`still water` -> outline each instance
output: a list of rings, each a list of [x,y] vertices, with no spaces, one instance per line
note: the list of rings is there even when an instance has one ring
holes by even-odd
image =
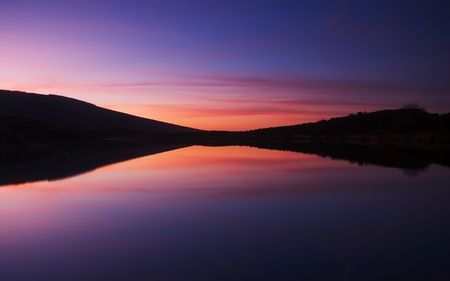
[[[359,165],[306,154],[245,147],[211,147],[194,146],[171,150],[106,166],[68,178],[0,186],[0,280],[298,280],[450,280],[450,168],[432,165],[417,177],[406,176],[400,169]]]

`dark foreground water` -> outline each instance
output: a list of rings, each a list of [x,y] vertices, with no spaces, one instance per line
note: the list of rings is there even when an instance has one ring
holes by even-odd
[[[365,166],[305,154],[244,147],[202,147],[194,146],[160,153],[103,167],[91,172],[80,170],[78,176],[64,179],[0,186],[0,280],[10,281],[19,280],[450,280],[450,168],[432,165],[420,173],[369,165]],[[14,183],[13,171],[3,167],[5,176]],[[43,169],[43,164],[38,163],[34,169]],[[31,163],[26,169],[34,171]]]

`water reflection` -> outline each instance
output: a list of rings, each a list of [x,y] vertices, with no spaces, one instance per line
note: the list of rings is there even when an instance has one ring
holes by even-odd
[[[345,161],[333,161],[313,155],[245,147],[203,147],[193,146],[111,165],[80,176],[53,182],[38,182],[0,188],[0,280],[378,280],[447,280],[450,276],[450,252],[448,215],[450,211],[450,174],[444,166],[431,165],[426,173],[417,178],[406,177],[396,170],[373,166],[358,166]]]
[[[138,146],[121,149],[97,149],[90,147],[81,148],[71,151],[51,155],[27,161],[0,166],[0,185],[20,184],[45,180],[49,181],[67,178],[83,174],[105,166],[149,155],[151,155],[184,147],[184,145],[148,145],[146,146]]]
[[[297,152],[309,154],[313,154],[337,160],[343,160],[360,165],[374,165],[391,168],[400,168],[406,175],[417,176],[423,172],[425,172],[430,165],[435,164],[450,167],[450,150],[448,146],[437,147],[429,145],[421,147],[413,146],[408,146],[407,144],[397,145],[364,145],[341,142],[304,142],[300,143],[280,143],[252,144],[256,147]]]
[[[0,166],[0,186],[47,180],[51,181],[75,176],[92,171],[101,167],[141,157],[189,146],[173,144],[169,145],[156,144],[156,145],[133,146],[120,149],[96,149],[87,147],[64,153],[56,154],[23,162]],[[284,151],[289,151],[326,157],[336,160],[342,160],[362,166],[367,165],[374,165],[391,168],[397,168],[406,176],[416,177],[427,171],[428,167],[434,163],[446,167],[450,167],[450,152],[448,148],[438,149],[416,149],[405,147],[387,147],[354,145],[346,143],[319,143],[314,143],[252,144],[253,146],[266,149]]]

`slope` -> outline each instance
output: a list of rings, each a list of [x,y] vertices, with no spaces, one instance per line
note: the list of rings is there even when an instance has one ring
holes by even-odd
[[[102,129],[116,128],[138,131],[148,133],[181,133],[196,132],[200,130],[145,118],[139,117],[124,113],[99,107],[93,104],[74,99],[56,95],[46,95],[14,91],[0,90],[0,114],[30,119],[61,127],[73,127],[79,130],[87,131],[101,128]]]

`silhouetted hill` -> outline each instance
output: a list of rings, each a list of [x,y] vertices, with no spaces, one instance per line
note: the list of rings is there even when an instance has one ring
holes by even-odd
[[[420,109],[400,109],[396,110],[385,110],[369,113],[361,112],[344,117],[334,118],[317,122],[287,126],[267,128],[241,132],[213,131],[184,134],[165,134],[152,136],[152,142],[157,143],[175,143],[213,145],[247,145],[261,147],[267,147],[274,143],[278,147],[288,146],[292,144],[312,142],[342,142],[366,145],[421,146],[443,146],[450,147],[450,114],[432,114]]]
[[[245,132],[249,135],[258,135],[262,137],[287,136],[330,137],[345,137],[358,136],[369,137],[378,136],[382,138],[404,136],[412,136],[419,138],[431,140],[436,139],[444,139],[448,140],[450,135],[450,114],[441,114],[443,115],[429,113],[421,109],[398,109],[396,110],[383,110],[369,113],[361,112],[344,117],[334,118],[313,123],[309,123],[290,126],[276,127],[256,130]]]
[[[54,95],[46,95],[14,91],[0,90],[0,114],[4,115],[24,118],[33,120],[35,122],[40,122],[59,127],[71,127],[83,131],[106,129],[123,129],[149,133],[183,133],[200,131],[195,129],[158,121],[135,116],[99,107],[89,103],[66,97]]]
[[[264,135],[296,135],[319,136],[346,136],[366,134],[378,135],[415,134],[427,132],[432,133],[446,134],[450,133],[450,114],[432,114],[420,109],[399,109],[397,110],[385,110],[369,113],[364,113],[360,112],[356,115],[352,114],[346,117],[334,118],[313,123],[309,123],[290,126],[275,127],[250,131],[252,133]]]
[[[0,164],[2,168],[17,167],[2,176],[5,184],[23,182],[19,172],[23,167],[28,169],[26,181],[60,178],[85,172],[106,164],[133,158],[139,154],[146,155],[153,148],[146,149],[138,148],[145,144],[152,144],[161,147],[174,148],[189,145],[223,146],[230,145],[241,145],[314,154],[357,163],[361,165],[370,164],[403,169],[405,173],[415,175],[424,170],[432,163],[450,167],[450,114],[431,114],[423,110],[414,109],[385,110],[369,113],[360,113],[319,122],[241,132],[211,131],[206,132],[187,128],[133,116],[100,108],[87,103],[62,97],[0,91],[0,97],[18,95],[5,100],[10,102],[8,106],[0,102],[0,109],[9,112],[25,112],[22,117],[0,114]],[[139,125],[161,125],[184,129],[176,132],[171,131],[155,130],[144,133],[136,127],[119,127],[112,121],[119,117],[119,124],[132,124],[137,119]],[[65,122],[56,121],[48,122],[44,119],[63,114]],[[61,109],[64,105],[75,114],[83,117],[73,117],[72,114],[64,115]],[[94,126],[96,115],[109,126]],[[31,113],[34,98],[43,106]],[[82,161],[73,156],[67,151],[81,151]],[[59,161],[62,169],[54,168],[56,173],[51,173],[43,166],[59,167]],[[30,160],[37,165],[19,164],[25,160]],[[28,103],[22,103],[15,98],[24,96]],[[38,115],[42,118],[28,119]],[[13,110],[16,105],[20,110]],[[83,112],[88,112],[88,119]],[[123,115],[128,123],[122,120]],[[90,123],[89,118],[94,118]]]
[[[71,146],[75,145],[77,146],[85,144],[90,141],[94,140],[94,135],[91,133],[84,132],[71,127],[58,127],[42,122],[25,118],[5,115],[0,115],[0,155],[8,150],[15,150],[39,144],[39,145],[54,146]]]
[[[369,113],[361,112],[344,117],[334,118],[317,122],[288,126],[268,128],[242,132],[212,131],[203,131],[134,116],[98,107],[88,103],[60,96],[33,94],[0,90],[0,165],[28,160],[76,149],[83,146],[102,148],[113,146],[137,147],[144,144],[205,145],[219,146],[228,145],[242,145],[315,154],[364,163],[373,163],[380,165],[401,167],[405,169],[418,169],[434,162],[449,167],[450,135],[450,114],[433,114],[417,108],[410,108],[394,110],[385,110]],[[396,155],[402,154],[406,155],[411,154],[414,149],[425,161],[421,161],[421,165],[415,165],[410,159],[397,164]],[[377,159],[382,152],[395,158],[389,158]],[[365,151],[360,146],[366,146]]]

